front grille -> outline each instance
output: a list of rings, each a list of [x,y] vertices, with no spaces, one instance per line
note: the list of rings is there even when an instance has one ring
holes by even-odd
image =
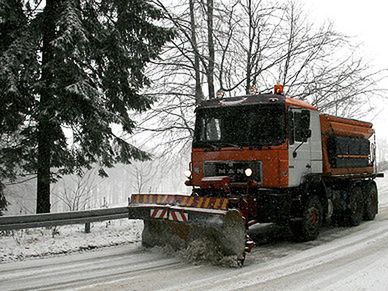
[[[261,161],[204,161],[204,177],[217,176],[228,176],[232,178],[232,182],[246,182],[248,179],[245,174],[245,169],[250,168],[252,169],[252,176],[250,177],[260,183],[262,179]]]

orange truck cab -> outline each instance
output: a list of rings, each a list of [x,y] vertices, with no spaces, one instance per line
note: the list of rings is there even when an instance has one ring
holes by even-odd
[[[228,207],[238,209],[244,217],[247,227],[258,222],[272,222],[282,224],[288,224],[295,235],[301,240],[311,240],[317,237],[321,223],[325,221],[334,221],[345,224],[356,225],[363,219],[373,219],[377,212],[377,190],[374,178],[382,175],[375,172],[374,130],[371,123],[321,114],[317,108],[305,102],[284,96],[281,87],[277,86],[273,93],[214,99],[202,102],[196,109],[196,120],[190,168],[186,185],[193,187],[193,196],[208,197],[228,197]]]

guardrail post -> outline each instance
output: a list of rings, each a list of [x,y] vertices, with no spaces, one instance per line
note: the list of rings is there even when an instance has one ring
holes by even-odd
[[[90,233],[90,222],[86,222],[88,223],[85,223],[85,233]]]

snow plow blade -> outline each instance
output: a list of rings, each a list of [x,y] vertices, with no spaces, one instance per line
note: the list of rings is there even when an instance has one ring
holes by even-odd
[[[142,235],[142,241],[143,245],[148,247],[169,245],[175,249],[180,249],[185,248],[192,242],[199,239],[204,239],[212,244],[223,256],[237,256],[237,260],[243,261],[245,257],[246,237],[246,228],[244,219],[239,211],[235,209],[227,209],[228,202],[227,198],[202,197],[193,197],[181,195],[164,195],[136,194],[132,196],[128,206],[130,219],[144,219],[144,229]]]

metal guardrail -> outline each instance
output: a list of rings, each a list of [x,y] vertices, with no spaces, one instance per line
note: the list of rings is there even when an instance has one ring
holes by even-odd
[[[126,218],[130,215],[127,207],[116,207],[118,208],[95,209],[91,210],[68,212],[26,215],[14,216],[6,216],[0,217],[0,231],[5,230],[14,230],[30,228],[46,227],[63,225],[78,224],[86,224],[86,229],[88,224],[92,222],[111,220]]]

